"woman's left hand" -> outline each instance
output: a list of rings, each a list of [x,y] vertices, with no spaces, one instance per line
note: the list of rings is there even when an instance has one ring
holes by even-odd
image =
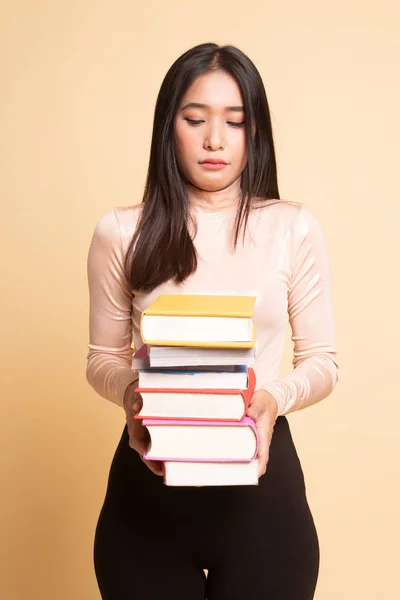
[[[275,423],[277,418],[278,406],[275,398],[264,389],[257,389],[254,393],[251,399],[247,410],[246,415],[254,419],[256,425],[259,438],[258,461],[258,477],[261,477],[266,471],[266,467],[269,457],[269,450]]]

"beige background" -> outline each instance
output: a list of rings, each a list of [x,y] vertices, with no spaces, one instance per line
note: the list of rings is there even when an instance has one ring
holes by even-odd
[[[88,332],[87,251],[96,221],[112,207],[140,202],[148,159],[154,104],[161,81],[170,64],[187,48],[205,41],[236,44],[254,60],[264,79],[273,117],[281,196],[307,204],[321,220],[331,259],[340,380],[332,395],[316,406],[288,417],[306,476],[308,496],[320,537],[321,563],[316,600],[391,600],[400,596],[398,579],[399,539],[399,322],[399,189],[398,172],[400,124],[399,43],[400,6],[396,1],[334,0],[230,0],[209,4],[179,0],[159,1],[11,0],[2,3],[0,40],[1,80],[1,230],[2,394],[0,426],[1,491],[0,495],[1,567],[0,597],[9,600],[94,600],[99,598],[92,562],[93,533],[104,495],[110,463],[124,424],[123,411],[95,394],[85,381]],[[288,343],[282,373],[290,369],[291,347]]]

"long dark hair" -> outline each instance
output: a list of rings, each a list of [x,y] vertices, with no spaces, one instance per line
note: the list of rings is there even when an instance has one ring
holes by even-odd
[[[125,272],[133,290],[151,292],[154,288],[171,279],[181,283],[197,270],[197,253],[188,229],[189,203],[187,188],[178,167],[174,145],[174,127],[177,110],[184,94],[197,77],[218,70],[226,72],[235,79],[241,91],[244,108],[247,152],[247,163],[241,175],[241,197],[236,217],[234,244],[235,249],[242,224],[245,231],[253,199],[279,199],[276,162],[269,106],[261,76],[253,63],[242,51],[231,45],[219,46],[213,43],[205,43],[193,47],[178,58],[169,69],[163,81],[156,101],[149,164],[139,221],[127,253],[125,264]],[[252,122],[256,128],[254,136],[252,130]]]

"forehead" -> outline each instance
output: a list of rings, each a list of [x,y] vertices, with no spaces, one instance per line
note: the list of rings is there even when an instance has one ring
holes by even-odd
[[[239,86],[233,77],[222,71],[216,71],[198,77],[187,90],[180,103],[182,107],[189,103],[200,103],[209,105],[212,108],[219,108],[223,109],[229,106],[236,106],[242,104],[242,98]]]

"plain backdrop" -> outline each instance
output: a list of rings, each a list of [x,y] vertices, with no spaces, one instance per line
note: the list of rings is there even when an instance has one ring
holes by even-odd
[[[85,380],[88,328],[87,252],[96,222],[112,208],[141,202],[148,161],[154,105],[162,79],[172,62],[188,48],[206,41],[236,45],[249,55],[263,76],[273,120],[281,197],[305,203],[321,221],[330,255],[340,381],[331,396],[315,406],[288,416],[306,479],[308,497],[320,538],[321,561],[316,600],[392,600],[399,596],[399,390],[399,205],[400,7],[397,1],[335,0],[226,0],[210,4],[179,0],[138,2],[119,0],[9,0],[2,3],[0,33],[1,89],[0,93],[1,211],[1,332],[0,495],[1,567],[0,596],[8,600],[99,600],[92,559],[94,530],[105,492],[110,464],[125,422],[123,410],[97,395]],[[291,371],[291,347],[289,327],[282,374]],[[140,517],[140,505],[131,508]]]

